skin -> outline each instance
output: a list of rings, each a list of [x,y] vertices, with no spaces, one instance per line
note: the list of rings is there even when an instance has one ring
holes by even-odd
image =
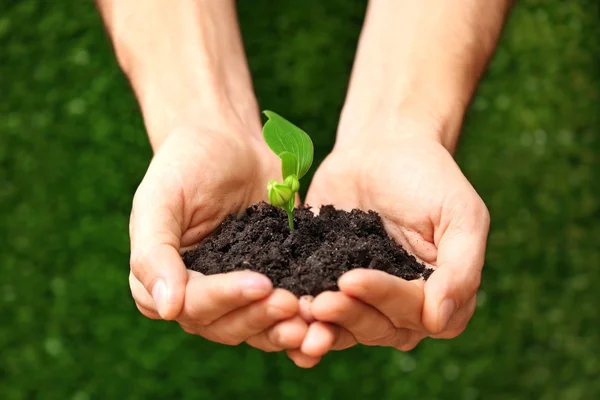
[[[155,153],[149,168],[134,197],[130,226],[131,248],[130,288],[138,309],[148,318],[176,320],[186,332],[232,346],[243,342],[265,351],[285,350],[298,367],[313,367],[329,350],[341,350],[359,343],[372,346],[388,346],[404,351],[412,349],[425,337],[453,338],[462,332],[473,314],[483,263],[490,216],[484,204],[452,158],[465,111],[495,46],[512,1],[444,0],[371,0],[366,17],[334,150],[318,169],[305,202],[315,207],[329,203],[344,209],[358,208],[378,211],[393,238],[436,269],[427,282],[407,281],[376,271],[352,270],[339,279],[340,291],[297,299],[287,291],[274,289],[267,277],[248,271],[208,276],[186,270],[179,253],[212,231],[228,214],[241,212],[248,206],[266,198],[266,182],[280,175],[280,164],[261,138],[261,125],[232,0],[202,1],[193,0],[142,2],[131,0],[97,0],[98,5],[113,42],[120,65],[129,78],[141,108],[151,144]]]
[[[311,356],[315,360],[332,350],[344,349],[357,344],[392,347],[402,351],[412,350],[423,338],[454,338],[464,331],[475,309],[490,219],[486,206],[460,170],[452,156],[457,143],[464,114],[481,75],[490,58],[511,5],[511,1],[484,2],[464,0],[459,3],[438,0],[408,1],[381,0],[370,2],[356,57],[349,90],[341,118],[335,148],[316,172],[305,202],[316,207],[328,203],[344,209],[371,209],[379,212],[389,233],[409,251],[436,269],[427,281],[407,281],[378,271],[353,269],[338,280],[340,292],[324,292],[313,300],[309,310],[312,318],[319,322],[311,324],[300,350],[287,351],[291,358]],[[418,31],[418,40],[412,40]]]
[[[245,59],[232,1],[209,1],[147,2],[106,0],[97,2],[114,43],[119,62],[130,80],[141,107],[154,155],[147,172],[135,194],[130,221],[131,255],[130,288],[137,307],[148,318],[176,320],[185,331],[219,343],[234,345],[244,342],[265,351],[299,348],[309,326],[299,315],[299,300],[288,291],[273,288],[269,279],[261,274],[245,271],[207,276],[185,269],[179,252],[196,243],[219,225],[228,214],[237,214],[256,202],[266,200],[266,182],[281,173],[279,161],[262,140],[260,119]]]

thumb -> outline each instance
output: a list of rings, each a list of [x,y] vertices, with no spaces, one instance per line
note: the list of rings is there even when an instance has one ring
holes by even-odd
[[[147,175],[137,191],[134,199],[130,223],[131,255],[130,264],[133,275],[142,283],[148,293],[152,296],[157,310],[161,317],[168,320],[175,319],[183,309],[185,290],[188,274],[179,252],[182,231],[181,224],[183,217],[183,205],[181,201],[180,189],[175,181],[171,183],[169,179],[160,179],[160,184],[153,188],[155,182]]]
[[[481,202],[482,209],[481,213],[470,210],[469,214],[476,215],[471,221],[459,223],[451,221],[443,235],[438,246],[437,268],[425,283],[425,299],[422,318],[425,328],[431,332],[438,333],[444,330],[453,315],[471,299],[476,295],[481,281],[481,272],[484,261],[486,244],[489,227],[489,215],[485,206]]]

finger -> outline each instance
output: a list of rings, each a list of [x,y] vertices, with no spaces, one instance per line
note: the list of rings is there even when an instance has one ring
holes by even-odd
[[[421,314],[424,298],[422,284],[416,281],[408,281],[391,275],[385,272],[376,270],[356,269],[346,273],[339,278],[338,285],[342,292],[363,302],[375,308],[391,321],[394,327],[416,330],[423,330],[421,323]]]
[[[186,269],[178,250],[180,244],[182,217],[182,205],[180,199],[180,188],[173,182],[168,179],[164,179],[159,188],[153,186],[155,180],[150,170],[135,194],[130,222],[131,252],[130,266],[133,273],[152,297],[159,313],[163,319],[174,319],[180,312],[183,305],[187,275]]]
[[[315,298],[311,309],[316,319],[320,321],[327,322],[343,327],[350,332],[359,343],[371,346],[383,346],[398,347],[405,344],[409,338],[409,331],[406,329],[398,329],[393,326],[389,319],[382,314],[376,309],[366,304],[359,300],[352,298],[341,292],[324,292]]]
[[[236,271],[223,274],[204,275],[190,270],[186,291],[186,295],[181,318],[205,327],[225,315],[235,310],[246,306],[258,300],[265,298],[273,292],[272,284],[268,277],[254,271]]]
[[[156,319],[161,319],[160,315],[153,309],[147,308],[136,302],[135,304],[138,309],[144,316],[148,318],[158,320]]]
[[[327,323],[317,321],[310,324],[307,334],[300,348],[301,352],[308,356],[315,358],[319,358],[331,350],[339,334],[339,329]]]
[[[320,363],[321,357],[312,357],[307,355],[303,353],[299,350],[288,350],[287,353],[288,357],[300,368],[311,368]]]
[[[279,323],[274,327],[269,329],[267,334],[271,341],[284,349],[299,349],[308,331],[308,325],[301,317],[297,316],[290,319]]]
[[[430,337],[437,339],[451,339],[456,337],[462,333],[466,328],[470,320],[474,313],[476,306],[476,296],[474,296],[467,304],[460,309],[453,315],[445,329],[441,333],[437,334],[430,335]]]
[[[269,297],[251,304],[245,307],[233,311],[220,318],[205,328],[220,340],[221,342],[227,344],[238,344],[259,333],[269,328],[279,321],[290,318],[298,313],[298,301],[295,295],[286,290],[280,289],[276,289]]]
[[[133,274],[134,273],[130,272],[129,277],[129,283],[131,292],[135,302],[147,309],[151,310],[156,312],[156,308],[153,300],[151,296],[145,288]]]
[[[155,305],[162,318],[168,320],[175,319],[180,312],[183,303],[187,273],[185,267],[177,250],[167,245],[157,245],[146,248],[140,251],[139,249],[133,250],[130,264],[132,272],[143,285],[147,292],[151,294]]]
[[[296,349],[300,347],[308,329],[307,323],[298,316],[278,323],[265,331],[251,337],[246,342],[253,347],[266,351],[279,351],[285,349]]]
[[[358,342],[354,337],[351,332],[342,327],[338,327],[338,331],[337,338],[334,343],[331,350],[336,351],[344,350],[351,347],[356,345]]]
[[[312,357],[321,357],[331,350],[342,350],[356,344],[355,338],[346,329],[327,323],[316,321],[309,325],[308,331],[300,349],[305,354]]]
[[[247,339],[246,342],[249,346],[265,352],[278,352],[283,350],[283,348],[272,343],[265,333],[260,334],[256,335]]]
[[[308,323],[314,322],[314,318],[311,311],[311,305],[313,300],[313,296],[306,295],[299,298],[299,315]]]
[[[428,279],[425,285],[425,301],[423,309],[423,324],[430,332],[438,333],[444,330],[456,310],[460,309],[476,294],[479,287],[484,260],[487,236],[489,228],[489,214],[482,202],[477,211],[465,211],[470,217],[461,216],[456,222],[451,222],[441,238],[438,247],[437,268]]]
[[[407,352],[412,350],[427,336],[424,333],[411,330],[407,341],[401,345],[394,347],[398,350]]]

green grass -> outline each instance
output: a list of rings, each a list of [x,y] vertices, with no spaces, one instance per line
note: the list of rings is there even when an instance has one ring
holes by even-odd
[[[478,310],[467,332],[455,341],[426,341],[411,353],[362,347],[327,356],[319,367],[308,371],[297,369],[281,354],[264,354],[246,347],[228,348],[184,334],[175,323],[149,321],[137,313],[128,291],[128,216],[131,199],[151,156],[135,101],[116,65],[92,2],[75,0],[55,1],[0,1],[0,399],[230,399],[237,398],[294,399],[591,399],[600,398],[600,333],[598,329],[600,272],[600,97],[600,17],[597,1],[521,0],[514,12],[500,47],[470,111],[458,157],[461,166],[486,201],[492,213],[492,229]],[[330,150],[364,9],[363,2],[345,0],[272,2],[257,0],[239,3],[242,25],[261,108],[275,109],[313,134],[317,162]]]

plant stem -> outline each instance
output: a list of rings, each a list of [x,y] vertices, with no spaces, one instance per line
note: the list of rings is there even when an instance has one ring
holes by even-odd
[[[293,211],[293,208],[291,211],[286,209],[286,211],[288,218],[288,222],[290,230],[291,231],[295,230],[294,229]]]
[[[289,201],[287,208],[284,208],[288,216],[288,222],[290,230],[290,232],[294,230],[294,225],[293,214],[295,203],[295,196],[296,192],[292,192],[292,196]]]

